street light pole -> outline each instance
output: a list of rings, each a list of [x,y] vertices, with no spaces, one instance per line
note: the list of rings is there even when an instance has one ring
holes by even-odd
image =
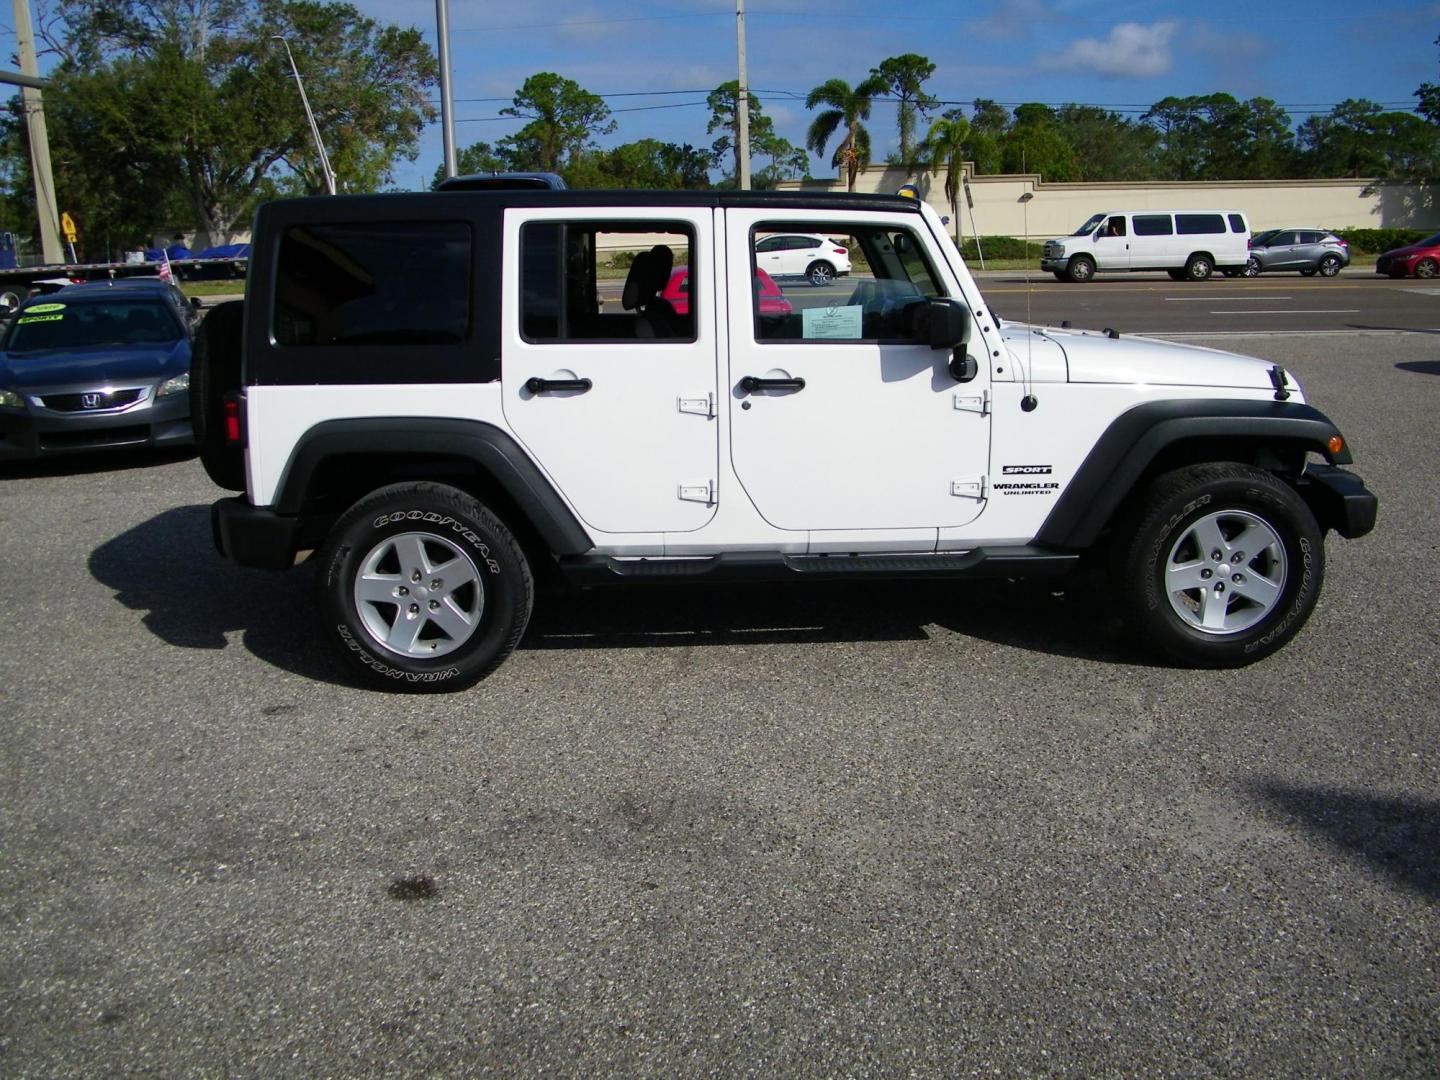
[[[305,113],[316,148],[319,161],[329,195],[336,195],[336,176],[332,168],[325,148],[299,72],[287,39],[284,35],[272,35],[272,39],[281,42],[285,49],[297,86]]]
[[[751,186],[748,102],[749,91],[747,78],[744,0],[737,0],[738,83],[737,90],[737,185],[740,190],[749,190]]]
[[[36,191],[36,204],[43,263],[56,264],[63,262],[64,254],[60,244],[58,206],[54,187],[42,96],[38,83],[38,68],[28,0],[13,0],[13,10],[21,72],[25,79],[22,83],[25,115],[30,144],[33,177]]]
[[[448,178],[457,175],[457,159],[454,134],[448,19],[448,0],[436,0],[438,53],[440,72],[440,87],[444,174]]]

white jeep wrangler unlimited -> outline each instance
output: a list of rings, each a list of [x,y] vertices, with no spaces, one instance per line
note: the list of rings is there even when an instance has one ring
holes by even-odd
[[[932,209],[901,197],[797,193],[462,191],[275,201],[257,211],[246,301],[214,308],[201,328],[191,384],[201,460],[217,484],[246,493],[214,504],[216,546],[239,564],[279,570],[317,556],[323,628],[363,678],[400,689],[459,690],[491,672],[521,640],[533,606],[533,568],[545,560],[577,584],[828,578],[1061,577],[1098,552],[1121,582],[1131,623],[1145,642],[1185,665],[1238,666],[1274,652],[1301,628],[1321,594],[1326,530],[1356,538],[1374,527],[1376,498],[1342,466],[1352,459],[1340,433],[1281,368],[1238,355],[1099,333],[1000,325]],[[782,290],[756,266],[756,244],[772,234],[827,236],[851,255],[850,277]]]

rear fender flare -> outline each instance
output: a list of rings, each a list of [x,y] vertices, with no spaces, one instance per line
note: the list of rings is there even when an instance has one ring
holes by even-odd
[[[491,424],[459,419],[387,417],[327,421],[316,425],[301,437],[282,475],[273,508],[281,515],[299,516],[316,471],[327,461],[348,455],[407,454],[465,459],[493,479],[520,508],[554,555],[578,555],[594,547],[588,533],[540,469],[509,434]]]

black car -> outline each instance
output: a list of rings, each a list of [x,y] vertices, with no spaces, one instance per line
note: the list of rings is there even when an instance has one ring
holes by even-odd
[[[193,443],[188,388],[195,310],[175,286],[157,279],[126,279],[121,281],[70,286],[52,294],[35,296],[14,313],[0,338],[0,461],[108,447],[181,446]]]

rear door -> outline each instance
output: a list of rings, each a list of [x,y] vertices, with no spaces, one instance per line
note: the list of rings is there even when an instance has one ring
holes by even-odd
[[[607,534],[685,532],[700,528],[714,515],[717,477],[716,362],[714,210],[703,206],[649,210],[588,208],[512,208],[505,211],[502,335],[503,408],[507,423],[587,525]],[[683,317],[670,314],[667,305],[622,306],[622,291],[640,256],[658,248],[668,249],[672,265],[688,267],[689,309]]]

